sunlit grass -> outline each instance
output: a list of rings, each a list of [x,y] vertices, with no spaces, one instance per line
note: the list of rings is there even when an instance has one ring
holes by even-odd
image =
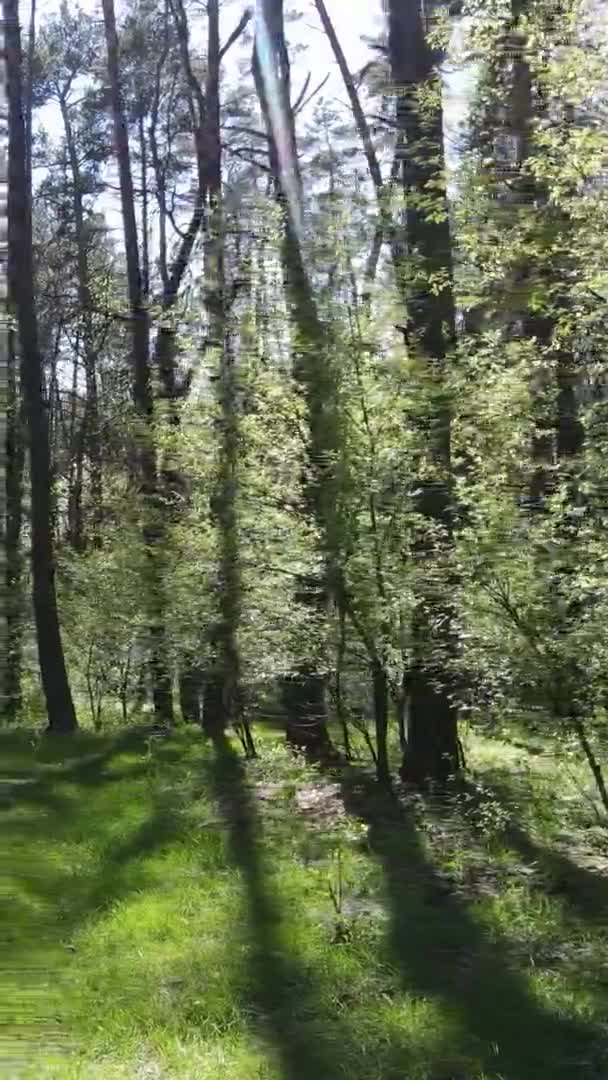
[[[607,886],[600,868],[583,870],[552,844],[547,801],[558,811],[560,831],[571,824],[574,849],[586,836],[554,764],[551,786],[521,750],[516,760],[479,738],[469,740],[469,756],[481,771],[470,793],[455,792],[447,804],[408,798],[400,804],[381,799],[359,767],[327,776],[289,755],[272,733],[259,735],[260,759],[247,766],[230,745],[213,749],[191,728],[165,740],[139,734],[37,743],[23,734],[2,736],[1,879],[0,1077],[70,1080],[167,1077],[226,1080],[561,1080],[606,1076],[608,999]],[[521,758],[530,768],[514,771]]]

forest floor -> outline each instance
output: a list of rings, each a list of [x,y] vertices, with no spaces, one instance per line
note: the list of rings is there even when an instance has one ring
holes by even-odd
[[[51,743],[21,732],[0,736],[0,1077],[34,1080],[161,1080],[597,1080],[608,1077],[608,836],[597,822],[579,766],[505,742],[468,737],[471,785],[445,799],[414,797],[398,787],[392,797],[381,796],[362,763],[327,774],[290,756],[272,733],[259,735],[260,759],[247,764],[229,742],[213,749],[191,728],[164,739],[137,732]]]

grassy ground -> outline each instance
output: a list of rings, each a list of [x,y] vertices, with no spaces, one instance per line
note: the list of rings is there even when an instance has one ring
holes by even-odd
[[[0,792],[0,1077],[39,1080],[173,1078],[181,1080],[590,1080],[608,1077],[608,889],[606,835],[597,825],[576,771],[507,744],[470,739],[469,752],[475,775],[471,790],[441,803],[406,796],[381,797],[361,766],[328,776],[289,757],[273,736],[262,737],[260,761],[246,765],[231,745],[209,748],[192,729],[165,740],[132,733],[115,739],[86,736],[58,745],[15,734],[0,737],[3,777]]]

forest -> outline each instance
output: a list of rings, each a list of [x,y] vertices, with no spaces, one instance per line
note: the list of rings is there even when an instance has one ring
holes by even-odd
[[[2,0],[0,102],[0,1078],[24,1080],[605,1080],[608,1075],[608,361],[608,15],[598,0],[18,0]]]

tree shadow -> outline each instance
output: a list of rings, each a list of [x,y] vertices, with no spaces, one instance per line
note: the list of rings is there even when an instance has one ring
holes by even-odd
[[[283,1080],[335,1080],[344,1074],[344,1049],[352,1038],[352,1032],[336,1018],[325,1016],[313,975],[285,950],[281,933],[282,913],[270,890],[259,838],[261,827],[247,783],[245,764],[227,740],[219,739],[214,742],[215,758],[209,774],[213,791],[228,829],[229,852],[235,866],[239,869],[244,886],[248,937],[252,943],[250,1000],[244,1003],[254,1014],[263,1033],[279,1054]]]
[[[49,945],[59,950],[68,944],[86,920],[99,917],[116,903],[150,884],[151,874],[146,859],[183,837],[185,825],[180,792],[152,787],[146,793],[148,808],[143,820],[127,823],[126,835],[115,836],[114,794],[94,791],[113,781],[142,779],[149,771],[149,762],[135,762],[108,774],[106,767],[112,758],[127,750],[134,752],[143,749],[130,733],[79,764],[73,761],[68,768],[35,773],[31,783],[19,784],[13,803],[0,817],[5,839],[5,851],[10,853],[6,868],[6,888],[2,891],[0,911],[11,931],[0,935],[3,965],[24,962]],[[95,822],[96,857],[83,865],[71,866],[69,862],[53,857],[58,845],[74,843],[77,859],[80,839],[93,835],[91,815]],[[76,785],[67,795],[60,787],[66,783]]]
[[[498,803],[509,811],[511,820],[500,835],[500,841],[518,855],[527,866],[539,871],[539,879],[530,881],[530,888],[561,898],[574,916],[590,924],[608,928],[608,875],[599,869],[595,870],[580,864],[566,852],[539,841],[514,821],[516,807],[511,793],[505,783],[494,777],[489,783],[489,790]],[[475,797],[475,789],[471,787],[471,795]]]
[[[368,844],[382,867],[391,922],[387,944],[390,962],[399,969],[406,990],[440,1001],[444,1009],[464,1027],[485,1076],[511,1080],[569,1080],[605,1076],[600,1063],[594,1064],[593,1057],[605,1032],[591,1024],[548,1010],[535,995],[524,973],[516,969],[504,940],[491,939],[462,899],[454,894],[425,854],[413,818],[394,796],[380,791],[369,775],[350,768],[339,773],[346,810],[368,826]],[[467,1080],[466,1075],[456,1072],[449,1080]]]
[[[566,854],[537,842],[526,831],[515,825],[509,825],[502,837],[503,841],[529,865],[539,869],[543,878],[542,889],[545,893],[558,896],[576,916],[587,922],[608,928],[608,879],[605,875],[578,864]]]
[[[170,765],[182,758],[189,766],[200,760],[203,745],[159,746],[150,761],[147,743],[130,731],[126,737],[96,744],[88,739],[86,747],[75,740],[65,761],[65,751],[44,755],[48,759],[42,764],[33,759],[29,770],[23,768],[21,779],[31,781],[17,784],[14,798],[0,814],[2,853],[0,900],[0,1058],[10,1054],[11,1069],[35,1062],[40,1051],[52,1048],[66,1061],[77,1047],[78,1035],[74,1027],[76,1001],[72,981],[73,964],[78,964],[78,934],[83,926],[93,924],[116,904],[146,889],[157,887],[161,871],[149,859],[185,836],[184,800],[178,784],[168,788],[164,782],[171,773]],[[141,798],[128,790],[130,781],[141,780],[149,771],[151,784],[141,786]],[[11,781],[18,779],[8,753],[3,770]],[[124,791],[129,804],[127,814],[119,801]],[[121,753],[134,754],[134,760],[117,761]],[[84,759],[78,760],[78,750],[83,749]],[[122,788],[112,781],[123,780]]]

